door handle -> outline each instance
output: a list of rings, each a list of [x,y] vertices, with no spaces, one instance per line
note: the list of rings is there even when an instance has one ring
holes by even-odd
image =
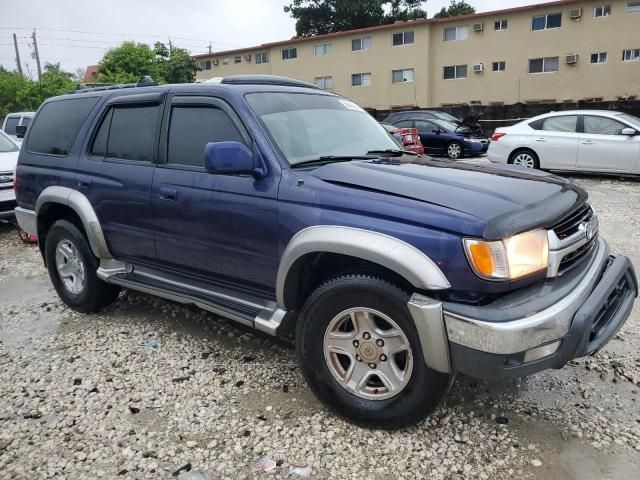
[[[160,189],[160,193],[159,195],[160,199],[174,201],[177,199],[177,192],[175,189],[169,188],[162,188]]]
[[[595,142],[589,140],[581,142],[582,144],[587,145],[593,145]]]
[[[77,186],[81,188],[88,188],[91,186],[92,182],[92,177],[83,175],[78,175],[77,180]]]
[[[534,140],[537,142],[543,143],[548,141],[547,140],[543,138],[538,138]]]

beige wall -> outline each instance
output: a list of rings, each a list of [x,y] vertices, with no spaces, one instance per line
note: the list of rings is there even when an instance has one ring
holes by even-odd
[[[521,101],[550,100],[563,101],[597,97],[612,100],[621,95],[640,95],[640,62],[622,62],[622,49],[640,48],[640,13],[625,13],[626,0],[604,0],[613,7],[610,17],[595,19],[593,8],[601,2],[577,2],[559,7],[477,17],[457,22],[409,22],[389,28],[317,39],[292,41],[288,44],[217,56],[219,64],[208,71],[198,72],[199,79],[236,74],[271,74],[288,76],[310,82],[321,76],[333,76],[333,90],[368,108],[386,109],[396,106],[431,106],[478,101],[484,104],[491,102],[515,103]],[[536,14],[563,12],[561,28],[539,31],[531,31],[531,18]],[[559,72],[535,74],[528,74],[528,59],[533,58],[559,56]],[[443,42],[443,29],[458,25],[468,25],[469,39]],[[467,64],[467,79],[443,80],[443,66]],[[414,83],[392,84],[392,69],[414,68]],[[392,47],[392,33],[413,30],[415,35],[414,45]],[[351,39],[371,36],[372,50],[351,52]],[[372,73],[372,86],[352,87],[351,80],[352,73]],[[331,54],[324,56],[314,57],[314,44],[331,42]],[[590,65],[590,53],[608,52],[607,64]],[[297,59],[282,61],[281,50],[290,46],[297,47]],[[269,64],[255,65],[255,52],[269,51]],[[508,30],[494,32],[494,20],[508,19]],[[584,13],[579,21],[569,19],[570,10],[582,7]],[[565,64],[565,54],[578,53],[579,59],[575,66]],[[493,61],[506,61],[505,72],[492,72]],[[484,63],[484,73],[473,73],[473,64]],[[483,22],[483,33],[473,32],[473,23]],[[242,63],[234,65],[234,55],[242,55]],[[222,65],[225,57],[231,58],[229,65]],[[245,53],[251,53],[251,62],[246,61]]]

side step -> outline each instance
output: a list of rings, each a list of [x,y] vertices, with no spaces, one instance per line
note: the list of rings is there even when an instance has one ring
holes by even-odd
[[[180,277],[144,267],[139,267],[115,260],[101,260],[97,274],[103,281],[171,300],[184,304],[191,304],[221,316],[270,334],[275,335],[286,313],[283,309],[278,308],[276,302],[253,296],[239,293],[232,290],[201,283],[187,283]]]

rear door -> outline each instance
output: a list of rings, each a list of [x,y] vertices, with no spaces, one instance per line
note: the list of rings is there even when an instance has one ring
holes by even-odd
[[[130,95],[112,98],[94,122],[94,128],[84,155],[79,159],[77,180],[78,188],[90,201],[99,219],[111,253],[118,259],[139,263],[155,261],[154,230],[150,194],[156,159],[164,93]]]
[[[584,115],[583,120],[583,131],[580,135],[579,155],[577,165],[580,170],[591,171],[600,171],[628,173],[634,173],[637,167],[640,156],[640,135],[630,136],[622,135],[622,129],[627,128],[627,125],[609,117],[593,115]]]
[[[540,160],[540,166],[544,168],[573,170],[576,166],[580,137],[578,130],[578,115],[559,115],[545,118],[539,121],[534,127],[536,130],[532,135],[531,145],[537,154]]]
[[[156,233],[156,248],[159,266],[185,275],[199,277],[212,282],[260,291],[272,292],[278,265],[278,229],[276,201],[279,178],[273,174],[259,180],[249,175],[218,175],[207,172],[204,167],[205,145],[210,142],[235,141],[243,143],[253,151],[257,151],[250,135],[233,109],[222,98],[176,95],[170,99],[170,106],[165,113],[165,124],[167,128],[163,130],[162,162],[156,170],[152,194]]]

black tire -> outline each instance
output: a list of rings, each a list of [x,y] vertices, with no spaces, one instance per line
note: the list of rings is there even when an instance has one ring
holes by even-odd
[[[509,158],[508,163],[510,164],[514,164],[517,157],[522,154],[530,156],[533,165],[527,168],[540,169],[540,164],[538,155],[532,150],[527,148],[523,149],[519,149],[512,152]]]
[[[464,147],[461,143],[456,141],[452,141],[447,145],[446,154],[450,159],[455,160],[459,160],[463,158],[464,156]],[[451,150],[453,146],[457,146],[459,148],[459,152],[460,152],[457,156],[453,154]]]
[[[341,276],[323,284],[312,293],[303,306],[296,327],[297,356],[307,382],[316,396],[336,413],[349,421],[364,426],[387,429],[399,429],[416,424],[430,414],[439,404],[448,390],[450,376],[430,369],[425,364],[417,332],[407,306],[409,297],[406,292],[380,278],[362,274]],[[335,316],[348,308],[363,307],[377,310],[392,318],[401,329],[408,340],[413,358],[413,370],[405,387],[393,397],[377,400],[361,398],[348,390],[334,378],[325,360],[323,343],[326,330]]]
[[[45,257],[50,278],[56,291],[63,302],[71,308],[79,312],[85,313],[97,311],[111,303],[117,298],[120,291],[120,287],[106,283],[99,279],[96,273],[100,262],[94,255],[88,242],[81,230],[74,224],[67,220],[58,220],[51,227],[47,233],[45,247]],[[58,245],[63,239],[72,243],[75,247],[78,257],[84,265],[84,285],[78,293],[73,293],[65,286],[56,266],[56,250]]]

